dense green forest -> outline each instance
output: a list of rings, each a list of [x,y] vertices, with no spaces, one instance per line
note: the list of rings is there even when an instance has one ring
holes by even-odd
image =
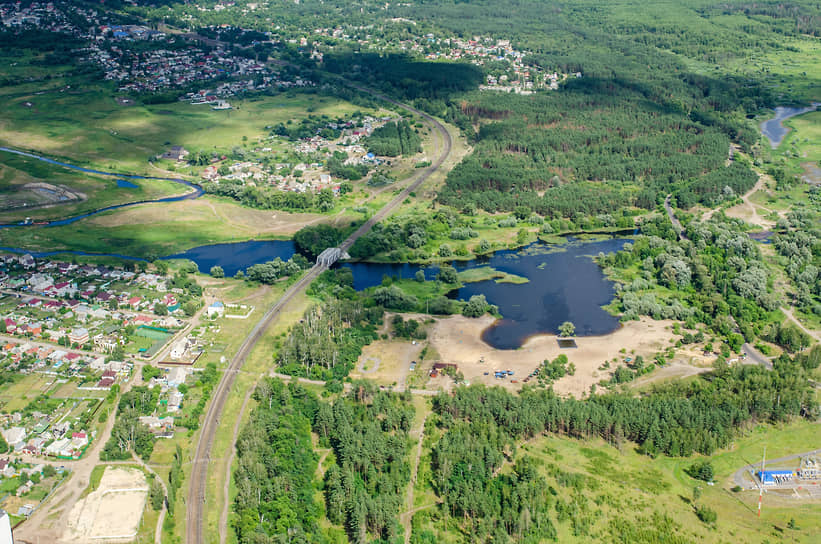
[[[465,387],[435,397],[426,435],[432,436],[429,481],[438,499],[434,513],[424,513],[455,527],[463,542],[525,542],[556,541],[558,524],[569,521],[576,536],[588,534],[591,522],[580,509],[586,501],[561,501],[531,457],[516,453],[522,442],[545,433],[588,439],[599,437],[619,447],[632,441],[644,455],[689,456],[696,452],[708,455],[725,446],[754,424],[786,422],[797,417],[812,419],[819,416],[805,369],[821,360],[821,348],[804,357],[779,357],[772,372],[759,366],[717,364],[713,372],[689,383],[663,386],[642,397],[618,392],[578,400],[561,398],[548,389],[526,388],[517,396],[501,388]],[[377,391],[367,382],[353,382],[350,392],[326,402],[299,385],[266,379],[253,395],[258,404],[239,437],[234,526],[242,543],[288,536],[295,542],[325,542],[331,535],[345,533],[351,542],[392,542],[400,534],[398,520],[404,489],[409,484],[408,433],[415,413],[409,396]],[[318,437],[318,447],[332,452],[325,458],[321,501],[314,493],[318,455],[312,446],[311,431]],[[554,468],[548,471],[560,485],[581,491],[587,486],[583,477]],[[614,520],[609,526],[612,538],[637,529]],[[413,531],[411,542],[424,543],[435,537],[425,530]],[[661,533],[676,532],[665,522],[655,528]],[[321,529],[323,513],[333,527]],[[657,542],[647,534],[636,541]]]
[[[505,2],[433,0],[388,6],[374,0],[355,2],[307,0],[294,5],[268,4],[263,9],[242,0],[219,10],[202,11],[190,5],[172,4],[173,10],[149,2],[143,7],[125,8],[131,13],[164,20],[185,27],[198,25],[211,34],[217,25],[235,25],[252,31],[225,35],[246,38],[266,31],[280,55],[307,67],[338,74],[364,82],[457,124],[475,145],[474,151],[450,173],[437,199],[454,207],[474,206],[491,212],[510,211],[521,205],[545,217],[575,218],[614,212],[626,206],[652,209],[672,192],[679,207],[713,206],[752,187],[757,177],[743,161],[725,166],[731,141],[748,150],[758,139],[757,129],[747,118],[791,97],[775,96],[767,72],[755,72],[748,61],[753,56],[794,52],[796,46],[787,40],[819,35],[821,16],[818,4],[808,1],[756,3],[741,1],[718,4],[707,0],[691,0],[672,6],[627,0],[617,2],[509,0]],[[428,62],[407,52],[407,43],[427,35],[426,47],[447,52],[451,38],[505,40],[524,52],[523,65],[570,75],[555,91],[539,91],[532,95],[475,91],[496,65],[488,59],[476,64],[448,61]],[[217,191],[257,207],[299,210],[320,207],[304,198],[268,195],[227,186]],[[308,57],[309,49],[289,43],[328,28],[339,29],[331,36],[323,31],[313,39],[325,54],[321,61]],[[369,144],[377,154],[408,154],[407,146],[372,137]],[[363,174],[345,171],[336,173],[352,180]],[[280,130],[295,137],[302,125]],[[280,23],[271,32],[271,16]]]
[[[332,401],[323,401],[300,385],[288,384],[270,378],[257,387],[254,397],[258,404],[237,442],[238,464],[235,474],[237,484],[235,529],[240,543],[274,542],[313,543],[340,541],[333,534],[346,533],[351,542],[364,543],[375,537],[382,542],[392,542],[399,533],[397,514],[402,505],[403,489],[408,485],[410,470],[407,458],[409,429],[414,416],[414,408],[406,399],[394,394],[376,391],[367,383],[356,383],[350,394]],[[330,448],[333,453],[324,463],[324,509],[314,496],[314,481],[318,458],[312,447],[311,430],[317,434],[321,448]],[[319,527],[323,512],[335,527],[329,530]]]
[[[563,399],[549,390],[526,388],[518,397],[501,388],[470,387],[457,389],[452,395],[439,395],[433,402],[438,424],[445,432],[432,451],[432,481],[438,497],[442,499],[440,517],[456,521],[466,542],[536,542],[556,539],[553,510],[559,520],[571,518],[575,536],[584,536],[591,521],[578,516],[579,512],[551,496],[544,479],[535,470],[527,456],[517,458],[512,472],[499,470],[512,458],[520,442],[547,431],[579,438],[598,436],[617,446],[627,439],[639,445],[642,452],[648,455],[688,456],[696,452],[708,455],[728,445],[731,439],[753,423],[763,421],[778,422],[797,417],[817,418],[817,407],[802,365],[786,356],[779,359],[773,372],[757,366],[728,366],[722,363],[706,379],[658,388],[646,397],[612,393],[580,400]]]
[[[407,121],[388,123],[387,124],[374,130],[372,134],[364,142],[369,151],[377,155],[393,157],[400,156],[411,156],[421,151],[421,139],[411,126]]]

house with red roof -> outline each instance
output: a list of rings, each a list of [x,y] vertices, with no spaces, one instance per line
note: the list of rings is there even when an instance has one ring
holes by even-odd
[[[6,332],[10,334],[13,334],[17,328],[17,325],[15,321],[9,318],[5,318]]]

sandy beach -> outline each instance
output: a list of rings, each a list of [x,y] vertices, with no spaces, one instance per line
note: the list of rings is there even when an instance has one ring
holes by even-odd
[[[657,353],[671,345],[670,340],[676,337],[672,332],[672,320],[655,321],[649,318],[628,322],[612,333],[602,336],[576,337],[577,348],[560,348],[555,335],[539,335],[532,337],[518,350],[499,350],[493,348],[481,340],[482,331],[494,322],[494,318],[487,316],[475,319],[458,316],[438,320],[429,330],[429,341],[439,354],[442,362],[456,363],[466,379],[471,383],[484,383],[490,385],[500,385],[517,390],[522,386],[521,380],[547,359],[553,359],[563,352],[576,367],[575,375],[562,378],[554,383],[556,393],[572,395],[578,397],[589,391],[591,385],[609,376],[618,365],[611,363],[611,368],[603,371],[597,370],[603,363],[614,358],[634,357],[641,354],[649,363]],[[430,380],[428,388],[447,387],[453,380],[443,377]],[[514,370],[512,378],[501,380],[494,378],[493,370]],[[689,361],[698,364],[710,365],[710,361]],[[513,378],[519,383],[510,383]],[[626,353],[619,352],[624,348]]]

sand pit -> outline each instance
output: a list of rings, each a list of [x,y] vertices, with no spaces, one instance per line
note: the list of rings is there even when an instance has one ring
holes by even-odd
[[[136,536],[147,498],[148,486],[144,474],[138,469],[119,467],[107,467],[97,489],[76,503],[69,514],[68,526],[62,540],[68,542],[81,543],[128,542]]]
[[[499,350],[491,347],[481,340],[481,332],[495,321],[490,315],[477,319],[456,316],[440,320],[429,330],[428,337],[432,347],[439,353],[441,362],[456,363],[468,382],[500,385],[517,391],[522,385],[522,380],[546,359],[553,359],[563,352],[576,367],[575,375],[562,378],[554,383],[556,393],[572,395],[578,397],[589,391],[591,385],[609,376],[615,370],[616,364],[606,371],[597,370],[605,361],[628,356],[642,355],[646,360],[651,360],[658,353],[671,345],[670,339],[676,337],[671,331],[672,321],[655,321],[648,318],[629,322],[614,332],[604,336],[576,338],[577,348],[560,348],[555,335],[540,335],[532,337],[518,350]],[[427,388],[434,389],[440,387],[448,389],[454,381],[446,376],[429,380]],[[514,376],[504,380],[495,379],[493,370],[514,370]],[[627,354],[619,352],[623,348],[627,350]]]

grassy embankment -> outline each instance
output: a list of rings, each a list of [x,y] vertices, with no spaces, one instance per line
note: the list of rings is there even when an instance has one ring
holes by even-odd
[[[204,244],[243,241],[253,239],[279,239],[288,237],[305,225],[319,221],[326,217],[318,214],[291,214],[279,211],[247,209],[235,203],[205,197],[195,200],[141,205],[121,210],[107,212],[64,226],[38,228],[34,227],[7,229],[0,232],[0,245],[41,251],[54,250],[77,250],[95,253],[113,253],[151,259],[176,253]],[[361,215],[344,210],[326,220],[345,226]]]

